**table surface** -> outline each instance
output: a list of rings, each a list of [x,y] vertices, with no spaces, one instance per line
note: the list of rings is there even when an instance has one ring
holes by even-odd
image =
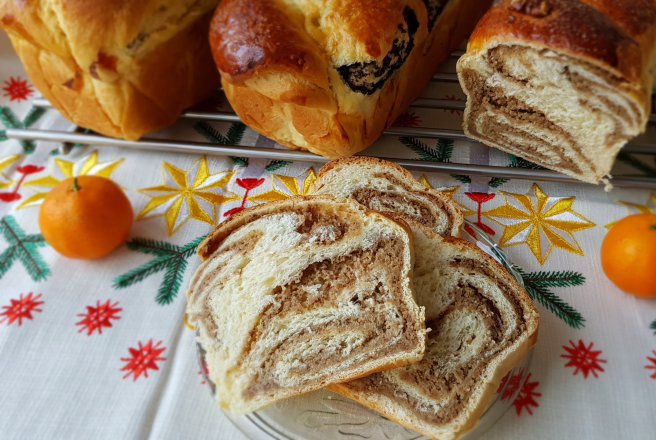
[[[132,151],[100,146],[77,146],[65,154],[57,143],[6,140],[3,129],[13,127],[67,127],[57,112],[35,110],[29,101],[39,94],[30,83],[4,35],[0,37],[0,422],[2,439],[76,438],[113,439],[244,438],[215,406],[197,365],[193,325],[184,322],[186,284],[198,263],[193,247],[213,226],[243,208],[305,192],[320,165]],[[525,282],[541,313],[540,335],[529,370],[515,380],[520,392],[509,412],[484,436],[489,439],[572,439],[656,439],[656,302],[637,299],[620,292],[603,276],[598,252],[609,225],[631,213],[656,211],[656,194],[639,190],[614,190],[608,193],[599,187],[435,174],[417,174],[426,185],[449,190],[468,218],[487,230],[515,263],[523,268]],[[61,257],[41,239],[37,221],[39,206],[47,192],[65,177],[90,174],[110,177],[125,189],[137,215],[129,243],[101,261],[77,261]],[[505,154],[468,143],[389,138],[379,142],[378,150],[413,157],[490,164],[509,160]],[[227,135],[232,123],[187,123],[168,129],[164,135],[198,140]],[[408,113],[404,121],[407,125],[460,117],[446,110],[427,115]],[[271,145],[269,141],[235,125],[230,133],[246,145]]]

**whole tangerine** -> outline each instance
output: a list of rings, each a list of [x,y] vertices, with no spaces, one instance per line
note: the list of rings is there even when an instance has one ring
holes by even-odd
[[[602,244],[601,251],[601,260],[603,269],[609,279],[620,289],[636,296],[648,298],[656,298],[656,214],[637,214],[625,218],[616,223],[607,234]]]
[[[134,218],[132,207],[129,200],[119,186],[109,179],[98,176],[81,176],[65,180],[48,193],[41,207],[39,215],[39,224],[41,232],[48,243],[63,256],[80,259],[95,259],[108,255],[127,240]]]

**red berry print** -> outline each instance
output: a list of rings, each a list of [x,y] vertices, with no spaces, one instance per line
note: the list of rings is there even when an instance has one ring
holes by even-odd
[[[579,340],[577,344],[570,340],[570,346],[563,346],[563,348],[568,354],[562,354],[561,357],[570,360],[564,367],[575,367],[573,375],[577,375],[580,371],[586,380],[591,373],[595,378],[599,378],[598,373],[606,370],[600,365],[607,362],[607,361],[598,357],[602,354],[602,350],[592,350],[593,346],[592,341],[587,347],[582,340]]]
[[[10,80],[4,80],[3,95],[8,98],[13,102],[18,102],[23,101],[28,99],[33,92],[32,86],[28,82],[17,77],[10,77]]]
[[[117,315],[122,309],[117,307],[119,302],[111,303],[109,299],[104,303],[96,302],[96,306],[86,306],[87,312],[76,315],[84,318],[75,324],[80,327],[79,333],[86,331],[88,337],[97,331],[98,334],[102,334],[103,328],[112,328],[112,320],[117,320],[121,318]]]
[[[645,369],[649,370],[653,370],[653,375],[652,373],[650,377],[655,380],[656,380],[656,351],[651,351],[654,355],[654,357],[649,357],[648,355],[647,359],[651,364],[645,365]]]
[[[18,200],[22,197],[18,192],[25,179],[28,175],[37,173],[42,171],[46,168],[42,166],[30,165],[26,165],[17,168],[17,172],[22,175],[21,176],[13,191],[0,193],[0,200],[9,203]]]
[[[0,314],[0,324],[7,322],[7,325],[12,325],[15,321],[20,327],[24,320],[33,320],[33,313],[42,312],[39,306],[45,303],[41,301],[42,293],[35,296],[31,292],[25,296],[21,293],[19,299],[10,299],[10,306],[2,306],[3,311]]]
[[[533,415],[533,408],[539,407],[539,402],[535,399],[542,396],[542,394],[536,391],[539,385],[539,382],[531,382],[531,372],[526,377],[526,378],[517,397],[513,403],[515,407],[517,416],[521,416],[524,409],[526,410],[529,415]]]
[[[258,187],[264,183],[265,179],[263,178],[258,179],[254,178],[246,178],[242,179],[236,179],[237,185],[246,190],[245,192],[240,206],[231,209],[224,213],[224,217],[230,217],[246,209],[245,207],[250,191]]]
[[[209,376],[209,372],[208,368],[207,363],[204,359],[200,370],[198,371],[198,375],[200,375],[202,380],[201,379],[201,384],[207,384],[207,379]]]
[[[135,381],[142,375],[147,378],[149,370],[159,370],[158,363],[167,359],[161,355],[167,348],[161,347],[162,341],[157,342],[154,346],[152,338],[145,345],[139,342],[137,348],[129,347],[130,357],[120,359],[125,363],[124,367],[120,369],[127,372],[123,377],[124,380],[133,374],[133,381]]]

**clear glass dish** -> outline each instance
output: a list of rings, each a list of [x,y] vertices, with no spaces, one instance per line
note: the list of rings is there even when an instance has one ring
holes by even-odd
[[[264,409],[243,416],[225,415],[244,435],[253,440],[341,440],[350,439],[391,440],[419,440],[425,438],[346,398],[324,390],[320,390],[276,403]],[[521,388],[512,380],[504,380],[494,399],[473,430],[466,435],[465,440],[479,439],[511,407]],[[477,236],[464,232],[464,236],[503,265],[517,280],[523,286],[522,277],[513,264],[491,238],[473,223],[465,221]],[[506,377],[522,377],[530,365],[531,354]],[[201,371],[205,372],[202,347],[198,346],[198,358],[201,365]],[[214,387],[209,378],[205,377],[213,395]]]

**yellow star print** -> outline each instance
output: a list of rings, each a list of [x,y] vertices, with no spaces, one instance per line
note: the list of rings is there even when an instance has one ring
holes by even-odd
[[[477,213],[471,210],[467,207],[455,199],[455,195],[459,192],[460,186],[458,185],[456,186],[437,190],[454,200],[460,209],[464,217]],[[427,179],[426,175],[422,175],[418,181],[427,189],[434,189],[433,185]]]
[[[645,205],[621,200],[617,202],[626,207],[629,211],[629,215],[638,214],[649,214],[656,213],[656,194],[651,193]],[[605,225],[605,228],[608,229],[612,228],[619,220]],[[651,202],[651,206],[649,206]]]
[[[217,222],[217,207],[228,202],[240,199],[235,193],[228,191],[226,188],[235,171],[228,171],[212,174],[209,170],[207,160],[204,156],[199,161],[194,173],[180,169],[167,162],[163,162],[163,185],[140,189],[139,191],[151,199],[137,216],[137,220],[161,216],[165,218],[168,234],[172,235],[190,219],[207,223],[214,226]]]
[[[594,227],[596,225],[572,209],[576,197],[548,197],[537,184],[533,184],[531,191],[533,195],[502,192],[506,204],[482,213],[488,218],[504,227],[504,231],[499,244],[501,246],[527,245],[540,264],[544,264],[555,247],[582,256],[583,252],[573,233]]]
[[[20,158],[20,155],[11,155],[0,159],[0,189],[4,189],[8,188],[13,185],[13,180],[4,173],[5,169],[12,165],[14,163]]]
[[[94,150],[92,153],[75,162],[62,159],[56,159],[55,162],[56,167],[52,175],[34,179],[26,182],[23,186],[31,189],[36,192],[19,205],[18,209],[40,205],[50,190],[66,179],[76,176],[87,175],[94,175],[109,178],[125,159],[120,159],[112,161],[99,162],[98,157],[98,151]]]
[[[266,192],[249,197],[249,201],[256,203],[265,203],[273,201],[286,199],[295,195],[307,195],[311,186],[316,179],[316,174],[313,168],[309,168],[307,171],[307,175],[299,187],[298,178],[283,175],[273,174],[271,180],[272,189]]]

